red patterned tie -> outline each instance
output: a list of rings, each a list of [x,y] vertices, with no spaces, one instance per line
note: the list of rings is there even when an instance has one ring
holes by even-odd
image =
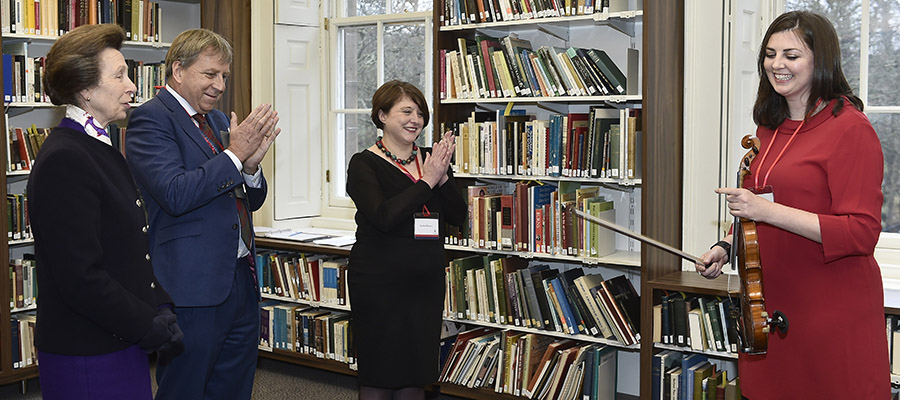
[[[252,238],[250,217],[247,206],[242,198],[235,196],[236,203],[240,222],[240,231],[241,237],[247,249],[252,251]],[[214,147],[216,153],[224,151],[223,145],[215,135],[208,123],[204,115],[197,113],[193,117],[198,123],[209,144]],[[256,277],[255,262],[255,257],[251,254],[247,257],[255,278]]]

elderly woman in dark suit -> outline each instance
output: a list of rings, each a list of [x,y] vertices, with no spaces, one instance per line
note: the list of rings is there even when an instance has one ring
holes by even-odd
[[[169,350],[180,344],[182,335],[172,311],[173,302],[154,276],[148,250],[147,227],[142,200],[122,155],[111,146],[105,127],[112,121],[124,119],[136,87],[128,77],[125,59],[119,50],[126,36],[120,27],[106,24],[81,26],[60,38],[47,55],[43,85],[52,102],[57,105],[66,105],[66,115],[45,141],[37,158],[27,188],[30,215],[35,241],[37,280],[41,294],[37,318],[36,335],[42,391],[44,399],[152,399],[148,353]]]

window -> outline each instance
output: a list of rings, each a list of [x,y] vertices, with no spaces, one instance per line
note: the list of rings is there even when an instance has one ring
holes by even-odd
[[[807,10],[823,14],[833,23],[841,41],[842,68],[851,86],[865,104],[865,111],[881,140],[885,162],[885,168],[883,185],[884,201],[882,212],[882,226],[885,233],[900,233],[900,64],[897,59],[900,48],[900,3],[896,0],[786,0],[785,10]]]
[[[865,104],[865,111],[881,141],[885,164],[883,184],[884,202],[882,210],[882,232],[875,256],[881,266],[886,288],[900,289],[900,233],[900,197],[900,65],[897,60],[900,50],[900,3],[896,0],[785,0],[785,10],[810,10],[824,15],[833,23],[841,41],[842,66],[849,83]]]
[[[430,0],[344,0],[337,5],[339,16],[329,21],[330,26],[327,32],[329,36],[332,74],[328,112],[330,129],[328,167],[331,172],[328,187],[328,207],[348,207],[353,206],[345,191],[347,165],[352,155],[373,145],[379,132],[370,120],[371,98],[375,90],[386,81],[396,79],[409,82],[420,88],[427,99],[432,99],[432,4]],[[427,127],[418,140],[419,145],[430,144],[431,131]]]

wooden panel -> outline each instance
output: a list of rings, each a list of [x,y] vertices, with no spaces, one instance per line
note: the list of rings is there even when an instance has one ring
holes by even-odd
[[[299,353],[275,349],[272,352],[259,350],[258,356],[319,369],[353,376],[357,375],[356,371],[350,369],[348,364],[338,361],[321,359],[313,355]]]
[[[643,34],[643,115],[644,153],[642,206],[642,234],[680,249],[682,244],[683,122],[684,40],[684,2],[665,0],[648,0],[643,2],[644,7]],[[642,245],[641,321],[652,322],[652,289],[649,282],[656,278],[681,269],[680,258],[647,245]],[[641,398],[647,399],[651,396],[652,323],[642,323],[640,366],[641,381],[640,392]]]
[[[238,115],[239,120],[243,120],[250,112],[254,105],[250,103],[251,99],[251,66],[250,37],[251,33],[250,24],[250,0],[219,1],[215,0],[200,0],[201,27],[209,29],[222,35],[233,45],[234,57],[231,67],[231,75],[226,86],[226,90],[216,107],[229,115],[232,110]]]

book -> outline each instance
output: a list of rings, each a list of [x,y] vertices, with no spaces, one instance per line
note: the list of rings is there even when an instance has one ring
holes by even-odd
[[[575,286],[580,294],[581,298],[586,306],[596,324],[599,331],[599,337],[611,339],[615,339],[615,336],[610,328],[609,323],[600,308],[595,299],[591,294],[591,289],[601,287],[600,283],[604,280],[601,274],[592,274],[578,277],[574,279]]]
[[[527,389],[523,391],[525,395],[530,398],[534,398],[534,393],[539,383],[545,381],[547,375],[550,371],[551,363],[554,363],[553,359],[556,357],[558,352],[577,345],[577,342],[569,339],[562,339],[548,344],[539,361],[536,365],[532,376],[528,378]]]
[[[587,53],[596,66],[601,70],[603,74],[609,81],[612,87],[616,90],[618,94],[626,94],[627,82],[626,78],[619,68],[612,60],[605,51],[596,49],[588,49]]]
[[[652,360],[651,371],[652,375],[651,380],[651,399],[656,400],[662,400],[668,398],[665,394],[666,382],[666,371],[670,370],[677,365],[680,365],[683,357],[682,353],[670,350],[664,350],[654,355]]]
[[[620,314],[625,323],[630,335],[634,338],[636,342],[640,340],[640,328],[641,324],[640,317],[640,298],[630,280],[624,275],[619,275],[601,283],[612,300],[617,313]]]

